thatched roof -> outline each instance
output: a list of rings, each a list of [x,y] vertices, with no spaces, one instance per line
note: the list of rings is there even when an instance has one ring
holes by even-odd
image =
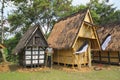
[[[97,28],[99,29],[97,30],[99,37],[101,45],[102,44],[106,37],[110,34],[111,36],[111,40],[108,45],[106,49],[105,50],[119,51],[120,51],[120,23],[112,23],[114,24],[109,24],[104,27]]]
[[[1,44],[0,45],[0,49],[3,48],[5,48],[5,46]]]
[[[71,48],[73,44],[74,43],[79,31],[85,16],[87,12],[86,8],[85,10],[82,10],[76,13],[75,13],[70,16],[66,17],[62,19],[54,25],[53,29],[48,39],[48,44],[51,44],[52,47],[58,49],[64,49],[62,48],[66,49]]]
[[[46,40],[39,25],[37,23],[37,25],[30,27],[20,40],[19,42],[13,51],[14,54],[19,53],[23,50],[21,49],[24,49],[25,45],[26,47],[27,45],[37,30],[39,30],[41,37],[40,35],[41,40],[39,40],[43,42],[40,42],[40,46],[38,47],[47,47],[48,45]],[[34,46],[35,46],[35,45],[34,44]]]

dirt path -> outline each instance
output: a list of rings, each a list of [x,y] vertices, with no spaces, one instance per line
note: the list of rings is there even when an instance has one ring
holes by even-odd
[[[48,71],[51,69],[42,67],[30,68],[24,68],[21,66],[10,63],[1,63],[0,66],[0,72],[10,72],[14,71],[23,72],[33,72],[44,71]],[[58,70],[60,70],[68,72],[87,72],[92,71],[95,69],[93,68],[99,69],[100,67],[100,70],[105,70],[103,69],[109,70],[113,68],[111,67],[115,67],[115,68],[120,70],[120,67],[118,66],[114,66],[99,64],[94,64],[94,66],[90,68],[86,67],[82,67],[82,69],[78,69],[77,67],[73,68],[71,67],[67,67],[55,65],[54,64],[53,69]]]

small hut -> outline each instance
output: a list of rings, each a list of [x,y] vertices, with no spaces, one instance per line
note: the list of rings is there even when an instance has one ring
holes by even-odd
[[[61,63],[65,65],[67,64],[71,64],[72,66],[77,65],[80,69],[82,63],[83,64],[89,64],[90,67],[91,65],[91,49],[99,49],[100,47],[99,43],[98,36],[96,33],[96,25],[93,24],[93,22],[89,9],[85,9],[73,14],[70,16],[68,16],[60,20],[55,24],[49,37],[48,38],[48,43],[54,48],[53,61],[55,63],[61,64],[59,63]]]
[[[6,48],[4,45],[0,44],[0,49]]]
[[[102,27],[99,27],[97,31],[97,33],[98,33],[101,45],[101,50],[95,50],[91,53],[93,53],[93,61],[102,63],[115,64],[120,64],[120,43],[119,45],[120,39],[120,23],[118,22],[114,23],[108,24]]]
[[[0,46],[0,63],[3,59],[4,54],[3,53],[3,49],[7,48],[3,45],[1,43]]]
[[[43,65],[45,60],[44,58],[45,56],[44,52],[46,48],[48,45],[46,40],[39,25],[35,25],[35,26],[29,28],[27,31],[20,40],[19,42],[13,51],[14,54],[18,54],[19,56],[19,61],[20,65],[27,66],[36,66]]]

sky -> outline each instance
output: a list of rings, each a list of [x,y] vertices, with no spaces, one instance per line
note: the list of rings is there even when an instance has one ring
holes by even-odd
[[[80,5],[81,4],[86,5],[86,3],[87,3],[91,0],[73,0],[72,5],[77,6],[75,5]],[[118,7],[116,8],[120,10],[120,0],[109,0],[108,4],[114,4],[114,7]]]
[[[8,17],[6,16],[11,13],[14,8],[15,10],[15,6],[11,5],[13,3],[10,3],[6,4],[10,6],[9,7],[5,7],[4,14],[5,12],[4,17]],[[76,6],[82,4],[82,5],[86,5],[86,3],[87,3],[91,0],[73,0],[72,5]],[[116,8],[120,10],[120,0],[109,0],[109,3],[107,4],[114,4],[114,7],[118,7]],[[0,2],[0,9],[1,7],[1,0]]]

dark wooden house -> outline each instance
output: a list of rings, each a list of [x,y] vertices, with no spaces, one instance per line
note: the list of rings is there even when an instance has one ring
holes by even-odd
[[[20,65],[27,66],[36,66],[43,65],[45,61],[45,52],[44,52],[46,48],[48,45],[46,40],[39,25],[35,25],[35,26],[29,28],[27,31],[20,40],[19,42],[13,51],[14,54],[19,55],[19,61]]]
[[[104,25],[106,26],[100,27],[98,28],[97,32],[99,36],[99,38],[101,45],[101,50],[94,50],[92,51],[93,55],[93,61],[96,62],[102,63],[115,64],[119,64],[120,66],[120,23],[118,22],[114,23]]]

